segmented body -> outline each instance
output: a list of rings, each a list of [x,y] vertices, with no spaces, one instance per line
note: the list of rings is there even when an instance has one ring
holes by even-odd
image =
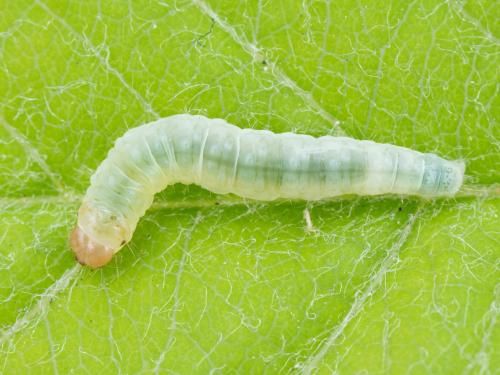
[[[372,195],[383,194],[400,194],[432,197],[454,195],[462,184],[464,166],[462,162],[445,160],[433,154],[426,154],[397,146],[347,138],[326,136],[317,138],[291,133],[276,134],[265,130],[241,129],[222,120],[184,114],[169,117],[133,129],[117,140],[115,146],[95,172],[79,213],[77,232],[72,235],[72,246],[82,262],[92,266],[92,258],[98,251],[81,250],[82,247],[106,248],[109,258],[130,240],[138,221],[152,203],[153,195],[172,183],[197,184],[215,193],[233,193],[240,196],[260,200],[271,200],[282,198],[316,200],[346,194]]]

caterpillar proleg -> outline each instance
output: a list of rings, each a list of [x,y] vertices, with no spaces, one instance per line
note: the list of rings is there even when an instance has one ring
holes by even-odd
[[[140,218],[152,203],[154,195],[172,183],[197,184],[215,193],[233,193],[243,197],[266,201],[282,198],[316,200],[346,194],[370,195],[387,194],[414,195],[428,197],[453,196],[461,186],[465,167],[463,162],[445,160],[433,154],[419,152],[398,146],[342,137],[323,136],[318,138],[291,133],[276,134],[266,130],[241,129],[221,119],[211,119],[197,115],[179,114],[131,129],[118,139],[106,158],[91,177],[91,182],[78,213],[78,222],[70,237],[70,244],[80,262],[94,268],[105,265],[130,240]]]

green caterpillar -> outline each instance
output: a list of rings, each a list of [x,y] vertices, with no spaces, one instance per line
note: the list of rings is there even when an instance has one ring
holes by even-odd
[[[215,193],[233,193],[243,197],[267,201],[282,198],[316,200],[346,194],[372,195],[385,194],[399,194],[429,197],[453,196],[463,183],[464,162],[445,160],[433,154],[422,153],[398,146],[355,140],[350,138],[325,136],[317,138],[291,133],[276,134],[265,130],[241,129],[221,119],[209,119],[203,116],[183,114],[165,118],[130,130],[119,139],[91,178],[91,182],[79,211],[77,227],[71,233],[70,244],[80,262],[94,268],[104,265],[130,240],[139,220],[152,203],[154,195],[172,183],[197,184]]]

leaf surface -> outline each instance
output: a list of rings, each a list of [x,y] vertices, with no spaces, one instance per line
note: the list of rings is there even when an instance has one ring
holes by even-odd
[[[499,52],[498,1],[387,1],[382,5],[367,1],[293,1],[247,2],[193,1],[161,2],[1,1],[0,43],[0,373],[65,373],[413,373],[497,373],[500,366],[499,177]],[[262,203],[216,195],[194,186],[173,185],[157,196],[154,204],[140,223],[132,241],[106,268],[94,272],[77,265],[66,243],[90,177],[116,139],[128,129],[154,119],[184,112],[224,118],[238,126],[318,135],[331,134],[391,143],[466,161],[467,185],[455,199],[433,201],[394,197],[348,197],[322,202],[288,202]]]

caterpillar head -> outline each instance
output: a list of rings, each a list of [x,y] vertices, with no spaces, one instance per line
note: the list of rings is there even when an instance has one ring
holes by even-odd
[[[80,207],[78,215],[78,223],[76,227],[70,234],[70,245],[79,262],[92,268],[97,268],[103,266],[109,262],[114,254],[118,251],[130,240],[131,234],[117,217],[114,213],[102,207],[90,205],[86,202]]]
[[[105,265],[110,261],[115,251],[114,249],[99,243],[92,239],[77,226],[70,234],[70,245],[79,263],[86,265],[94,269]]]

